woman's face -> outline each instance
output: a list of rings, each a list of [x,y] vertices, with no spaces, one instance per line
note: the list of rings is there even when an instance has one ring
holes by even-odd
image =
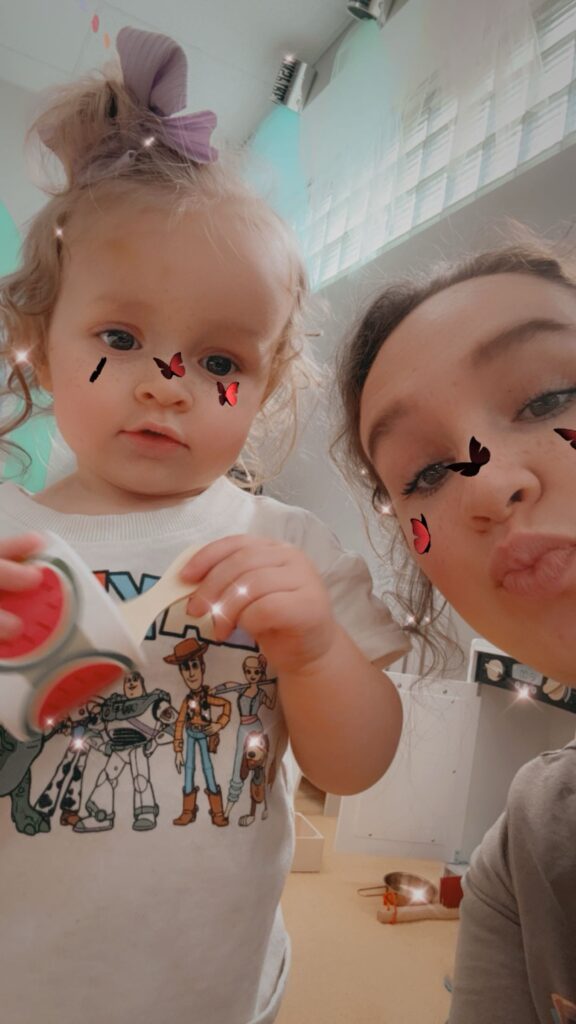
[[[563,683],[576,683],[576,450],[554,430],[560,428],[576,430],[576,291],[534,276],[510,273],[487,276],[456,284],[423,302],[395,329],[383,345],[369,373],[361,399],[360,432],[362,445],[386,488],[413,557],[437,589],[475,630],[506,652]],[[470,463],[469,444],[472,437],[491,453],[473,477],[447,468],[452,463]],[[424,515],[430,535],[429,552],[416,554],[410,520]]]

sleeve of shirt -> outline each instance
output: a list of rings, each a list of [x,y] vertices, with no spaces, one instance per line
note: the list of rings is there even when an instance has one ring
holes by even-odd
[[[470,866],[462,882],[464,896],[460,908],[460,919],[453,982],[453,992],[448,1024],[536,1024],[540,1024],[529,990],[521,927],[506,855],[508,844],[508,823],[505,812],[485,836],[481,844],[473,853]]]
[[[449,1024],[479,1024],[489,1020],[491,1024],[535,1024],[552,1019],[553,999],[576,1005],[576,947],[573,940],[576,917],[576,856],[573,838],[576,815],[576,743],[560,750],[545,753],[521,767],[510,787],[506,810],[487,834],[471,858],[471,865],[463,881],[464,892],[455,968],[453,1000]]]
[[[406,654],[411,648],[410,640],[392,616],[386,604],[373,593],[373,582],[368,566],[362,557],[343,548],[335,533],[311,513],[306,510],[298,510],[301,514],[291,519],[287,541],[300,547],[315,565],[320,573],[330,595],[335,618],[371,662],[382,669]]]

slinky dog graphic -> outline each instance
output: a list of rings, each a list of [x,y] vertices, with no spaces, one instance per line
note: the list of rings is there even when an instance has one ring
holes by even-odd
[[[240,774],[243,782],[251,773],[250,786],[251,805],[250,814],[241,816],[239,820],[239,826],[249,826],[255,821],[257,807],[263,803],[264,807],[261,816],[262,820],[266,820],[268,813],[266,794],[266,773],[269,751],[269,740],[267,735],[257,732],[251,732],[246,736]]]

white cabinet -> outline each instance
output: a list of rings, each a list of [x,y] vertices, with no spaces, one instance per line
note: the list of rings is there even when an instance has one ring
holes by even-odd
[[[342,798],[334,847],[339,851],[451,861],[456,850],[461,849],[481,702],[476,684],[452,680],[432,679],[418,682],[418,676],[388,673],[401,694],[404,713],[404,727],[396,756],[389,770],[379,782],[362,794]]]

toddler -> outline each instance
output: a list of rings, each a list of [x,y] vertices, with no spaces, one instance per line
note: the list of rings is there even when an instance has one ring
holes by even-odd
[[[171,606],[147,629],[147,674],[135,670],[29,743],[21,743],[0,726],[1,939],[0,976],[2,1019],[13,1023],[154,1024],[163,1020],[218,1024],[270,1024],[276,1017],[289,970],[290,949],[279,902],[294,850],[292,797],[284,755],[289,738],[303,771],[324,790],[342,794],[362,791],[383,775],[395,754],[401,729],[401,704],[383,668],[410,649],[405,635],[373,593],[369,571],[312,513],[239,488],[228,476],[263,432],[280,450],[287,434],[284,412],[306,363],[300,345],[306,276],[290,234],[273,211],[221,162],[209,139],[216,119],[210,111],[170,118],[186,104],[186,61],[182,49],[167,37],[124,28],[116,41],[123,71],[65,86],[34,125],[66,170],[66,183],[29,224],[21,267],[2,282],[2,357],[10,368],[9,389],[25,401],[21,423],[34,411],[29,388],[41,386],[52,395],[57,427],[77,458],[75,471],[35,495],[9,480],[0,486],[0,591],[29,587],[31,569],[21,561],[43,550],[42,531],[48,529],[76,549],[115,601],[128,601],[154,584],[184,547],[200,548],[185,568],[195,595]],[[211,609],[215,632],[207,639],[194,624]],[[0,636],[16,634],[2,614]]]

